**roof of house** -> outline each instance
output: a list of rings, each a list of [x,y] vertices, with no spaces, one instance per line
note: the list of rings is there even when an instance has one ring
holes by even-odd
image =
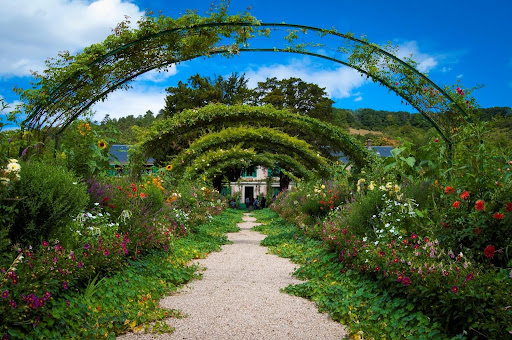
[[[128,152],[131,146],[129,145],[112,145],[110,149],[110,164],[115,164],[115,160],[117,160],[118,161],[120,165],[126,165],[128,162]],[[154,163],[154,159],[152,158],[148,158],[146,162],[146,165],[153,165]]]
[[[371,146],[370,149],[376,152],[377,155],[381,157],[392,157],[391,150],[395,147],[391,146]],[[348,163],[351,157],[344,155],[343,151],[338,153],[334,153],[334,154],[338,159],[344,163]]]

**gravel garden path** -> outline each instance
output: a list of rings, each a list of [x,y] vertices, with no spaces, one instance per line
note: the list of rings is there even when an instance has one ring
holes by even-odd
[[[181,319],[171,318],[167,320],[168,324],[176,329],[174,333],[160,335],[130,333],[117,338],[122,340],[135,339],[219,339],[342,339],[346,333],[342,325],[331,320],[328,315],[319,313],[313,302],[279,292],[280,288],[302,282],[291,277],[295,265],[288,260],[266,253],[267,249],[259,245],[265,236],[249,229],[256,225],[254,218],[245,213],[243,222],[238,224],[240,232],[228,234],[229,239],[235,243],[223,246],[221,252],[211,253],[207,258],[196,261],[202,266],[206,267],[202,280],[195,280],[177,294],[164,298],[160,303],[164,308],[177,309],[188,316]]]

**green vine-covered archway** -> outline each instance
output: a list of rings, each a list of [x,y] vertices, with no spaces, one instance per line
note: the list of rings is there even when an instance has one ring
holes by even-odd
[[[324,157],[331,158],[341,151],[346,155],[359,167],[364,167],[371,158],[372,153],[365,148],[359,146],[357,140],[338,127],[314,118],[284,110],[279,110],[270,105],[260,107],[241,105],[228,106],[221,104],[210,104],[202,108],[186,110],[170,118],[156,121],[147,130],[140,143],[146,154],[159,160],[172,153],[172,145],[179,141],[187,141],[200,131],[217,131],[222,128],[249,125],[259,127],[271,127],[289,134],[300,132],[301,138],[313,146],[317,146],[317,151],[322,153]]]
[[[329,161],[312,149],[308,143],[296,137],[290,136],[285,133],[267,127],[255,128],[248,126],[241,126],[239,127],[230,127],[217,132],[209,133],[195,140],[188,149],[184,150],[172,160],[171,164],[174,172],[180,173],[196,159],[200,157],[206,152],[217,149],[222,147],[227,148],[243,145],[247,148],[252,147],[260,153],[263,153],[270,148],[272,153],[281,154],[287,154],[300,161],[300,163],[306,166],[322,175],[328,174],[329,170]]]
[[[196,158],[182,173],[193,178],[202,176],[211,179],[225,174],[225,169],[234,168],[246,168],[258,165],[273,169],[276,165],[282,168],[294,173],[298,176],[307,180],[313,178],[317,173],[313,171],[309,170],[294,158],[286,154],[278,154],[266,152],[261,153],[252,148],[246,149],[236,146],[230,149],[225,149],[221,148],[205,152],[201,156]]]
[[[218,54],[231,58],[241,52],[269,51],[299,53],[318,56],[349,66],[394,92],[419,111],[438,131],[446,142],[452,144],[452,130],[465,120],[469,120],[469,114],[472,101],[449,87],[441,88],[416,69],[416,63],[410,58],[402,60],[394,56],[395,48],[391,46],[381,47],[364,39],[355,38],[351,33],[342,34],[333,29],[323,29],[314,27],[281,23],[261,23],[249,14],[229,15],[225,6],[221,6],[217,11],[211,12],[209,16],[202,17],[191,11],[179,18],[146,16],[139,21],[136,29],[130,29],[127,23],[121,23],[105,41],[90,46],[74,56],[66,52],[47,62],[47,68],[43,74],[36,74],[33,88],[19,91],[22,103],[19,109],[28,115],[21,127],[58,134],[95,102],[105,99],[109,93],[119,88],[128,88],[131,81],[141,74],[154,69],[165,70],[172,64],[203,56]],[[267,40],[254,37],[277,37],[283,46],[264,46]]]

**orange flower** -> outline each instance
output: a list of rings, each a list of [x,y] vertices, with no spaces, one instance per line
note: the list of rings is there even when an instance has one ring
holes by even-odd
[[[460,196],[461,199],[466,200],[469,198],[469,193],[468,191],[464,191]]]
[[[173,167],[170,163],[169,165],[166,166],[166,170],[169,171],[171,171]]]
[[[450,186],[446,186],[444,190],[445,193],[447,194],[451,194],[455,193],[455,189],[454,188]]]
[[[477,200],[475,204],[475,208],[477,211],[481,211],[485,210],[485,202],[482,200]]]

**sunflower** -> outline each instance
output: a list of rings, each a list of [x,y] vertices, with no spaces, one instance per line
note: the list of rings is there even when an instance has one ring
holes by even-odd
[[[103,140],[98,141],[98,144],[97,144],[100,149],[105,149],[107,146],[106,142]]]
[[[173,167],[170,163],[169,165],[166,166],[166,170],[169,171],[171,171]]]

